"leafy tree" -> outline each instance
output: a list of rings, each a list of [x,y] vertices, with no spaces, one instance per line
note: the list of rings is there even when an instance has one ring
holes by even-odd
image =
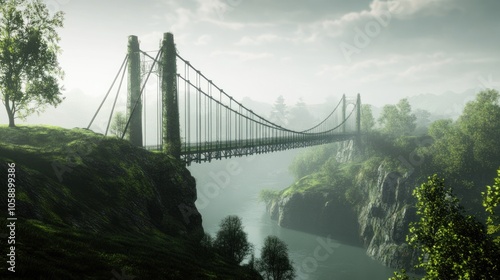
[[[488,215],[487,220],[488,234],[492,235],[495,239],[496,244],[500,247],[500,218],[496,211],[500,209],[500,169],[496,171],[498,174],[493,186],[487,186],[487,191],[482,193],[483,197],[483,205]]]
[[[467,103],[462,114],[457,122],[464,133],[470,137],[474,144],[473,149],[474,159],[480,167],[485,169],[494,170],[500,165],[500,145],[498,145],[498,139],[500,139],[500,117],[499,92],[495,90],[486,90],[478,93],[475,100]]]
[[[453,121],[450,119],[441,119],[443,120],[438,120],[432,123],[429,127],[428,134],[433,138],[436,140],[439,140],[446,136],[453,128]]]
[[[55,29],[63,26],[63,12],[58,12],[51,16],[45,4],[40,0],[27,1],[23,0],[5,0],[0,6],[0,96],[6,109],[9,120],[9,126],[14,128],[16,115],[23,119],[33,113],[42,113],[47,104],[55,106],[61,103],[63,99],[59,82],[63,75],[57,57],[60,50],[58,43],[60,39]]]
[[[296,105],[290,109],[289,116],[289,124],[291,129],[299,130],[303,130],[311,128],[315,123],[315,119],[313,115],[309,111],[306,105],[300,98]]]
[[[416,118],[416,126],[419,127],[428,127],[431,122],[430,120],[431,114],[429,111],[421,109],[418,109],[414,111],[414,114]]]
[[[371,105],[365,104],[364,103],[361,107],[361,130],[364,132],[371,132],[375,124],[375,120],[372,113]]]
[[[231,260],[238,264],[242,262],[245,257],[250,253],[252,249],[252,245],[248,242],[247,237],[247,233],[243,231],[241,219],[237,216],[228,216],[222,220],[220,224],[220,228],[213,243],[214,248],[223,256],[230,260]]]
[[[492,173],[500,164],[500,147],[497,142],[500,137],[500,117],[499,94],[496,90],[487,90],[479,92],[475,100],[468,103],[465,108],[463,113],[456,122],[449,120],[440,120],[436,121],[429,126],[428,133],[433,138],[434,142],[431,147],[427,149],[426,155],[432,158],[433,167],[429,167],[436,172],[442,172],[449,178],[457,182],[461,180],[468,180],[472,177],[481,185],[486,183],[485,179],[480,179],[486,174]],[[469,188],[474,186],[468,182]],[[454,184],[456,187],[461,185]]]
[[[401,99],[397,105],[385,105],[378,120],[382,127],[384,132],[394,136],[409,135],[415,130],[416,126],[416,116],[411,113],[411,107],[407,99]]]
[[[258,271],[262,274],[265,279],[270,280],[282,280],[295,279],[295,270],[289,258],[287,245],[276,236],[268,236],[265,240],[264,246],[261,251],[261,259],[257,260],[256,266]]]
[[[282,126],[286,126],[288,123],[287,119],[288,117],[288,109],[284,98],[281,94],[276,100],[273,106],[270,117],[270,121],[273,122],[278,125]]]
[[[424,269],[426,273],[425,279],[495,279],[500,273],[500,249],[487,233],[485,227],[472,216],[464,214],[459,202],[450,189],[446,187],[443,180],[434,175],[425,183],[414,190],[413,194],[418,200],[417,205],[417,213],[420,217],[419,221],[410,224],[410,233],[407,237],[408,242],[419,249],[421,253],[418,266]],[[409,279],[403,274],[398,273],[394,279]]]
[[[112,123],[110,127],[110,132],[115,135],[119,137],[121,137],[122,136],[126,126],[127,122],[127,120],[124,113],[122,112],[118,112],[114,115]]]
[[[316,171],[318,171],[323,164],[332,156],[336,154],[337,148],[337,144],[330,144],[328,145],[322,145],[310,148],[306,150],[294,158],[292,162],[289,167],[290,172],[294,175],[297,180]]]
[[[212,251],[213,247],[214,240],[210,234],[205,232],[201,240],[200,241],[200,245],[202,249],[205,253],[209,253]]]
[[[438,169],[443,171],[446,176],[458,176],[461,174],[468,174],[472,173],[471,167],[474,165],[472,150],[474,144],[468,136],[455,126],[451,125],[447,127],[442,127],[443,131],[438,131],[434,130],[430,131],[431,135],[436,135],[436,137],[440,137],[435,142],[432,147],[433,163]],[[445,122],[436,124],[446,126]],[[431,126],[431,130],[435,128]]]

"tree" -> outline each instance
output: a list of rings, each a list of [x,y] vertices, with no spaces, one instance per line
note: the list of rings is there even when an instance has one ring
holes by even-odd
[[[435,141],[439,140],[443,138],[447,135],[448,135],[450,131],[454,128],[453,125],[453,121],[450,119],[442,119],[434,122],[429,126],[428,133]]]
[[[500,218],[497,213],[498,208],[500,208],[500,168],[497,172],[497,179],[496,177],[493,186],[487,186],[487,191],[482,193],[483,197],[483,205],[488,215],[487,220],[487,228],[488,232],[493,238],[496,243],[500,248]]]
[[[57,56],[60,51],[58,43],[60,39],[55,29],[63,26],[63,12],[58,12],[51,16],[45,4],[40,0],[27,1],[23,0],[5,0],[0,7],[0,97],[6,109],[9,120],[9,126],[14,128],[16,116],[22,119],[31,114],[43,112],[47,104],[55,106],[61,103],[63,99],[59,82],[63,74],[58,62]]]
[[[304,130],[313,127],[315,120],[314,116],[310,113],[306,105],[301,98],[299,100],[295,106],[291,108],[290,112],[289,113],[289,122],[290,128],[296,130]]]
[[[378,121],[379,121],[384,131],[389,134],[394,136],[409,135],[415,130],[416,126],[416,116],[411,113],[411,107],[407,99],[402,99],[395,105],[385,105],[382,110],[381,115]]]
[[[467,103],[462,114],[458,120],[457,123],[465,134],[469,136],[474,144],[473,147],[473,153],[474,159],[478,166],[483,169],[488,169],[494,171],[500,164],[500,145],[498,145],[498,139],[500,139],[500,112],[499,99],[500,95],[498,91],[494,90],[485,90],[478,93],[475,100]]]
[[[375,120],[372,112],[371,105],[366,104],[362,104],[361,109],[361,130],[364,132],[368,132],[372,130],[375,124]]]
[[[334,142],[333,144],[322,145],[313,147],[304,151],[295,157],[292,162],[289,166],[289,170],[294,176],[296,180],[313,173],[321,168],[328,160],[331,157],[337,152],[337,146]]]
[[[251,244],[247,241],[247,233],[243,231],[241,219],[237,216],[228,216],[222,220],[220,224],[220,228],[216,235],[215,240],[213,244],[216,249],[221,255],[234,262],[238,264],[242,262],[245,257],[250,253],[252,248]]]
[[[295,270],[289,258],[287,245],[276,236],[268,236],[265,240],[264,246],[261,251],[261,258],[256,262],[257,269],[263,276],[266,280],[284,280],[295,279]]]
[[[414,111],[414,114],[416,118],[416,126],[419,127],[424,128],[428,126],[431,122],[430,120],[431,114],[429,111],[421,109],[418,109]]]
[[[126,126],[127,122],[127,120],[124,113],[122,112],[118,112],[114,115],[112,123],[110,127],[110,132],[118,137],[120,137],[122,136]]]
[[[469,215],[464,215],[463,208],[459,205],[459,201],[448,187],[446,187],[443,180],[434,175],[425,183],[414,190],[413,194],[418,199],[417,206],[417,214],[421,217],[418,221],[410,224],[410,232],[407,238],[409,244],[415,246],[421,253],[418,266],[424,269],[426,273],[425,279],[495,279],[500,273],[500,248],[487,233],[485,227],[473,217]],[[394,279],[409,279],[398,273]]]
[[[431,125],[429,133],[437,137],[431,149],[433,165],[450,177],[458,178],[462,174],[468,174],[472,173],[472,167],[475,166],[472,151],[474,144],[469,137],[460,130],[457,126],[449,124],[443,120],[435,125]]]
[[[212,252],[214,240],[210,234],[205,232],[201,240],[200,241],[200,245],[202,252],[206,255],[211,253]]]
[[[285,105],[285,100],[283,96],[281,94],[276,100],[273,106],[270,117],[270,121],[273,122],[278,125],[282,126],[286,126],[288,123],[287,119],[288,117],[288,111],[286,103]]]

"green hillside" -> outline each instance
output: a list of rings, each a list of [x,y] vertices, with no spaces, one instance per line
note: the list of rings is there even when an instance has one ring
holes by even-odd
[[[195,181],[183,164],[168,156],[153,153],[132,146],[126,141],[100,135],[84,129],[69,130],[52,127],[39,127],[23,126],[15,128],[0,126],[0,179],[7,181],[10,162],[15,164],[15,211],[16,222],[15,235],[16,273],[8,272],[6,260],[1,262],[1,272],[19,279],[252,279],[252,274],[246,268],[229,264],[214,253],[201,250],[199,242],[203,234],[200,215],[195,207],[196,193]],[[0,219],[7,220],[7,186],[0,190]],[[5,244],[8,236],[5,226],[2,231],[3,257],[11,245]]]

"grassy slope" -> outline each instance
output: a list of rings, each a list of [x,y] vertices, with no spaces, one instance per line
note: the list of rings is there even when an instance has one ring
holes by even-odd
[[[16,215],[18,219],[16,231],[16,279],[239,279],[252,279],[251,274],[244,268],[228,264],[213,253],[202,253],[197,242],[201,228],[201,217],[195,213],[186,224],[178,210],[178,205],[193,202],[196,195],[193,191],[194,180],[183,166],[171,158],[134,148],[126,142],[111,138],[105,138],[92,132],[80,129],[67,130],[53,127],[19,127],[14,129],[0,126],[0,178],[7,178],[7,162],[16,162]],[[5,220],[7,189],[3,187],[0,191],[0,218]],[[0,272],[5,273],[6,261],[1,261]],[[5,238],[1,238],[3,247],[6,251]]]

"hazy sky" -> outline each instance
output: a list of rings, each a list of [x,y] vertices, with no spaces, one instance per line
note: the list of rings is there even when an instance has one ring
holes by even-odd
[[[329,96],[362,94],[363,102],[379,106],[388,103],[395,103],[402,97],[426,93],[439,94],[449,90],[460,92],[473,88],[500,87],[500,53],[498,49],[500,42],[500,0],[400,0],[396,1],[366,0],[349,1],[331,0],[304,1],[292,0],[191,0],[185,1],[163,0],[86,0],[45,0],[51,9],[65,11],[65,27],[60,30],[63,53],[59,61],[66,73],[65,86],[68,99],[76,100],[75,94],[84,96],[92,102],[102,98],[110,85],[126,52],[128,35],[139,35],[142,50],[156,50],[164,32],[173,32],[179,53],[238,101],[247,96],[255,100],[272,103],[279,95],[283,95],[288,104],[294,104],[300,96],[307,103],[321,103]]]

